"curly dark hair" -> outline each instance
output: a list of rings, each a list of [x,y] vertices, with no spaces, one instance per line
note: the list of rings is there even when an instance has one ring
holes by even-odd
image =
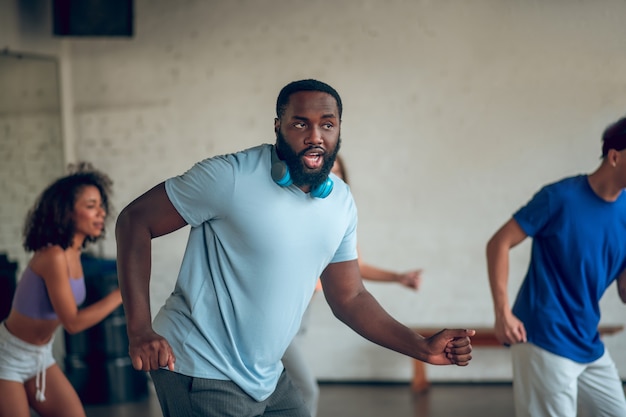
[[[23,246],[26,251],[35,251],[50,245],[58,245],[64,249],[71,246],[75,231],[75,225],[72,216],[77,197],[85,186],[95,186],[101,194],[102,204],[105,211],[105,222],[110,216],[110,202],[109,197],[111,193],[112,181],[107,175],[97,170],[88,161],[68,165],[69,174],[56,180],[45,189],[36,200],[35,205],[28,211],[23,231]],[[88,242],[95,242],[106,235],[104,228],[102,234],[96,237],[88,236],[83,243],[84,248]]]

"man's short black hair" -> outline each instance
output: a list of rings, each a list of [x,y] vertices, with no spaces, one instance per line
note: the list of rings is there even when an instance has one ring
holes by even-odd
[[[294,81],[283,87],[278,96],[276,104],[276,114],[278,119],[284,114],[291,95],[297,92],[304,91],[317,91],[329,94],[335,98],[339,113],[339,119],[341,119],[342,113],[342,101],[337,91],[329,85],[323,82],[313,79],[306,79],[304,80]]]
[[[607,156],[609,150],[612,149],[619,151],[626,149],[626,117],[624,117],[607,127],[604,132],[602,138],[603,143],[602,150],[602,156],[603,158]]]

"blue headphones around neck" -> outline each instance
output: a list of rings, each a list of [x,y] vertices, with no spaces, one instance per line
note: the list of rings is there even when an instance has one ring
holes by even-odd
[[[279,159],[276,151],[276,147],[273,145],[271,155],[271,176],[275,183],[282,187],[287,187],[294,183],[293,182],[289,172],[289,170],[285,162]],[[325,181],[321,184],[312,188],[311,187],[310,196],[318,198],[326,198],[332,191],[334,184],[332,180],[328,176]]]

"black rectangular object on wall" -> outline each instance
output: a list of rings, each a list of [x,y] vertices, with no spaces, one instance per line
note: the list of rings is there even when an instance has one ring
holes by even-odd
[[[18,265],[17,262],[11,262],[5,253],[0,253],[0,325],[2,325],[2,321],[7,318],[10,312],[15,291],[16,290],[17,280],[16,274]]]
[[[53,25],[54,35],[65,36],[76,36],[129,37],[133,36],[134,11],[133,0],[53,0]]]

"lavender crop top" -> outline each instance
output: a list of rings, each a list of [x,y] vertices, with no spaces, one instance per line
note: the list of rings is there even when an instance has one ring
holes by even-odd
[[[12,306],[18,312],[30,318],[52,320],[57,319],[57,316],[52,306],[44,280],[30,269],[28,266],[23,273],[21,278],[17,284]],[[76,304],[79,305],[85,301],[86,295],[86,290],[84,276],[76,279],[69,279]]]

